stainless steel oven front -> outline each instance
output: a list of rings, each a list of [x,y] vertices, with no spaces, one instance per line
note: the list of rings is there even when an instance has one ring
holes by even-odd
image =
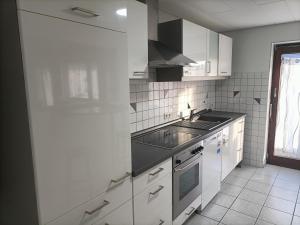
[[[201,195],[202,191],[202,142],[201,142],[177,154],[173,158],[173,220],[193,202],[197,197]]]

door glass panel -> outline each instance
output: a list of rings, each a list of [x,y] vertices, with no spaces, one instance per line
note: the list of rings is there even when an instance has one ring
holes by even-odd
[[[181,175],[179,179],[179,196],[180,200],[186,196],[189,192],[199,185],[199,164],[197,164],[191,168]]]
[[[277,112],[276,131],[275,136],[274,155],[282,157],[300,159],[300,84],[300,53],[298,54],[287,54],[282,56],[281,68],[280,75],[280,80],[278,94],[278,103]]]

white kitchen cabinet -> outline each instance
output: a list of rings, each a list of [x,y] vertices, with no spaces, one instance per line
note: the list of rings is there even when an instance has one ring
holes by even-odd
[[[133,225],[133,220],[132,209],[133,205],[131,200],[129,201],[114,211],[99,221],[98,221],[92,224],[94,225]]]
[[[155,182],[147,187],[144,191],[134,196],[134,224],[141,225],[159,225],[161,224],[172,225],[172,173],[169,173]],[[133,187],[135,184],[133,180]]]
[[[218,72],[219,76],[231,76],[232,68],[232,38],[229,37],[222,34],[219,34],[219,55]]]
[[[204,146],[203,155],[203,162],[202,185],[202,199],[201,210],[203,210],[206,206],[220,190],[221,182],[221,152],[220,147],[221,149],[222,132],[213,135],[203,141],[203,148]]]
[[[147,8],[146,4],[144,4],[135,0],[128,0],[127,7],[127,31],[128,53],[128,63],[129,79],[148,79],[148,33],[147,12]]]
[[[242,161],[243,155],[243,151],[244,129],[244,118],[241,118],[222,130],[222,143],[221,147],[222,155],[222,180],[224,180],[227,175]]]
[[[115,1],[107,0],[96,1],[76,0],[65,0],[61,1],[45,0],[18,0],[18,8],[30,12],[38,13],[44,15],[60,18],[81,23],[110,29],[118,31],[126,32],[126,16],[120,14],[118,10],[126,9],[126,0],[113,0]]]
[[[206,72],[206,76],[212,76],[210,77],[218,76],[218,63],[219,45],[219,34],[213,31],[209,30],[207,32],[207,57]]]
[[[129,103],[128,77],[123,75],[127,68],[126,34],[98,27],[19,10],[19,15],[22,49],[30,123],[33,159],[40,223],[45,225],[79,206],[96,198],[101,195],[103,199],[85,210],[93,210],[99,206],[115,191],[107,208],[111,207],[111,210],[132,197],[132,184],[130,176],[131,168],[131,157],[128,102]],[[43,1],[48,3],[49,7],[55,4],[50,1]]]

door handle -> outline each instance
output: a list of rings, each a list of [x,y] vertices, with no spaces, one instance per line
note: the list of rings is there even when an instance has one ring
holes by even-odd
[[[161,191],[164,187],[165,186],[159,185],[159,187],[156,191],[148,193],[150,194],[148,195],[155,195]]]
[[[272,113],[273,107],[272,103],[270,103],[269,110],[269,116],[270,120],[272,117]]]
[[[90,10],[79,7],[73,7],[70,9],[72,10],[70,11],[83,13],[90,16],[91,17],[96,17],[100,16],[100,15]]]
[[[150,176],[154,176],[158,174],[165,169],[163,168],[159,168],[156,172],[150,173],[149,174]]]
[[[195,208],[193,206],[191,210],[191,211],[185,214],[189,216],[194,212]]]
[[[209,61],[207,61],[207,66],[206,71],[207,73],[211,73],[211,62]]]
[[[105,207],[110,204],[110,202],[105,200],[104,199],[103,204],[96,208],[90,211],[88,210],[85,211],[86,214],[91,215]]]

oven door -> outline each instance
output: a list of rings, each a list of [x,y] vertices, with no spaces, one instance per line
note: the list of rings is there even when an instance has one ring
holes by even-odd
[[[174,203],[173,210],[173,220],[184,210],[201,194],[202,190],[202,157],[201,152],[192,158],[174,168],[173,173],[173,205]]]

